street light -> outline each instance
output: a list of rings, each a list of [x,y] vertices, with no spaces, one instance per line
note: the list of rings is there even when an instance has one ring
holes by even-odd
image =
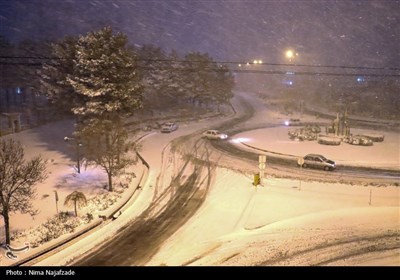
[[[298,56],[298,53],[294,52],[294,51],[290,49],[286,51],[285,54],[286,58],[289,59],[290,62],[292,62],[292,59],[296,56]]]
[[[82,144],[77,141],[76,139],[67,137],[64,137],[64,141],[67,142],[71,141],[75,141],[76,145],[77,157],[77,172],[80,173],[80,147],[82,147]]]

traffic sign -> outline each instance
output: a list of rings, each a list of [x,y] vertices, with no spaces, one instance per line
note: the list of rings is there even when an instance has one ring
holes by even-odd
[[[266,161],[266,155],[259,155],[259,163],[265,163]]]
[[[304,163],[304,158],[303,157],[299,157],[297,161],[300,166],[302,166]]]

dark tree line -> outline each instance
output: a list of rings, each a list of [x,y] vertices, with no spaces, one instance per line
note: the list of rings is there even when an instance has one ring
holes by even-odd
[[[142,73],[144,88],[144,97],[148,105],[154,104],[160,107],[168,105],[187,103],[194,106],[203,105],[216,105],[227,104],[233,96],[232,90],[234,85],[234,80],[231,71],[224,65],[218,65],[209,55],[196,52],[190,53],[181,58],[174,50],[170,53],[166,53],[161,49],[150,45],[146,45],[136,49],[138,60],[139,71]]]

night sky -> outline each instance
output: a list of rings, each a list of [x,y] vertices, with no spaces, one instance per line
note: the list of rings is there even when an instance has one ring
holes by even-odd
[[[225,61],[242,61],[257,58],[267,62],[282,62],[284,49],[293,48],[298,52],[297,63],[331,65],[349,65],[373,67],[400,67],[400,1],[388,0],[366,1],[368,0],[315,1],[215,0],[185,0],[181,1],[159,0],[148,1],[118,0],[0,0],[1,34],[13,42],[29,39],[37,40],[62,38],[65,34],[76,35],[95,30],[107,25],[128,35],[131,44],[141,45],[150,44],[161,47],[167,51],[174,49],[182,54],[192,51],[208,52],[214,59]]]

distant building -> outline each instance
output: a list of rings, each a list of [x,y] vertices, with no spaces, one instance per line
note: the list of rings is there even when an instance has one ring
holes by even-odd
[[[46,113],[48,110],[48,101],[45,95],[36,92],[30,88],[18,87],[13,88],[0,88],[0,136],[6,134],[17,132],[26,127],[30,127],[33,125],[37,125],[46,122]]]

